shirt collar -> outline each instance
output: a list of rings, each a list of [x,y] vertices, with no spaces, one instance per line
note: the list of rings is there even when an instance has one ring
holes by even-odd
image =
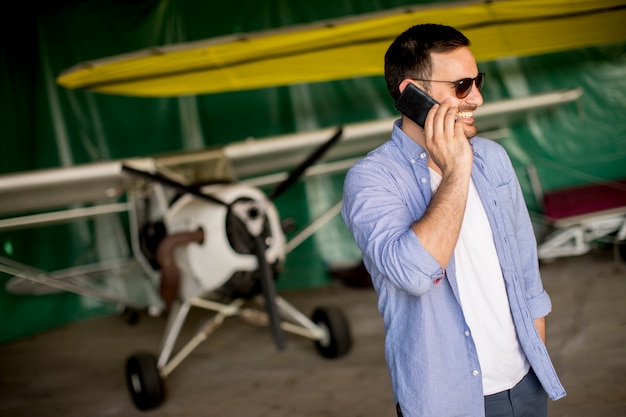
[[[394,121],[391,137],[393,141],[403,154],[409,161],[414,160],[422,160],[426,163],[427,158],[420,156],[424,153],[428,155],[425,149],[411,138],[401,129],[402,123],[402,119],[398,119]],[[475,146],[474,147],[476,136],[470,139],[470,143],[472,146],[476,164],[477,159],[482,162],[484,160],[478,151],[477,153]]]
[[[403,154],[409,161],[422,159],[426,162],[427,158],[420,155],[424,154],[427,155],[426,150],[405,133],[401,128],[402,123],[402,119],[397,119],[394,123],[391,137],[393,141]]]

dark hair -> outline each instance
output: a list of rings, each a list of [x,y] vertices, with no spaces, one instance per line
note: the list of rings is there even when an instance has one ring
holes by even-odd
[[[384,69],[387,88],[395,102],[400,94],[399,85],[405,78],[415,78],[428,79],[432,74],[431,52],[448,52],[464,46],[470,46],[470,40],[457,30],[449,26],[434,24],[419,24],[411,27],[397,37],[388,48],[384,58]]]

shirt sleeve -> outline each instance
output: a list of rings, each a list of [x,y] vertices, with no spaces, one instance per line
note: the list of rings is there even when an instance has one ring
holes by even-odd
[[[342,213],[345,222],[355,239],[362,252],[373,281],[388,280],[394,285],[414,295],[423,295],[444,276],[444,271],[438,263],[422,245],[410,226],[425,213],[430,194],[425,195],[424,189],[417,189],[414,181],[411,188],[403,182],[401,173],[390,170],[380,164],[365,160],[358,163],[348,172],[344,185],[344,195]]]

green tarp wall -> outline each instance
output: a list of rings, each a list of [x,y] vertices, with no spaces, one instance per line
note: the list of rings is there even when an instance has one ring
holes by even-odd
[[[249,0],[225,2],[194,0],[67,0],[13,5],[12,13],[4,14],[0,43],[0,173],[4,173],[199,148],[243,140],[248,137],[264,137],[392,116],[395,112],[381,76],[331,82],[191,97],[155,99],[120,97],[67,90],[56,85],[54,79],[62,71],[79,62],[165,44],[190,41],[237,32],[249,32],[392,8],[431,1],[354,0],[344,1]],[[484,91],[485,101],[576,87],[584,88],[584,96],[578,101],[529,118],[523,123],[511,127],[508,137],[499,140],[509,152],[519,173],[530,210],[540,211],[528,183],[525,166],[535,164],[545,190],[626,177],[626,44],[617,44],[533,57],[478,63],[489,76]],[[8,294],[3,287],[9,277],[0,273],[0,343],[14,340],[67,322],[114,311],[112,305],[71,294],[29,296]],[[93,257],[103,237],[92,224],[58,226],[0,234],[0,254],[48,270],[76,265]],[[340,219],[336,219],[289,255],[283,276],[278,283],[279,289],[309,288],[328,284],[325,263],[358,258],[360,254]],[[276,201],[282,216],[294,217],[301,226],[341,198],[342,175],[302,183]]]

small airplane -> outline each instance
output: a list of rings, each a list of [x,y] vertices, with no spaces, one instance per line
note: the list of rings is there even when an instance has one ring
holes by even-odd
[[[6,285],[8,291],[17,294],[44,294],[53,291],[67,291],[117,304],[131,322],[143,310],[154,315],[168,313],[168,321],[158,356],[143,351],[131,355],[126,361],[126,380],[131,397],[138,410],[157,408],[165,400],[165,378],[229,317],[238,316],[254,325],[267,326],[278,349],[285,349],[284,332],[311,339],[322,358],[338,358],[348,354],[352,346],[351,330],[345,314],[336,306],[320,306],[308,317],[276,293],[275,283],[288,254],[341,211],[340,201],[288,240],[286,236],[289,221],[281,219],[273,200],[295,183],[315,175],[327,175],[345,172],[358,158],[388,139],[394,117],[307,132],[244,141],[204,150],[100,162],[73,166],[0,175],[0,232],[113,216],[128,224],[130,248],[120,251],[120,257],[57,271],[46,271],[0,256],[0,271],[13,276]],[[506,126],[530,113],[574,101],[582,95],[583,90],[579,88],[484,104],[475,114],[478,124],[485,129],[483,136],[497,139],[506,134]],[[191,307],[215,313],[178,352],[173,351]],[[124,236],[116,236],[118,241],[125,241]]]
[[[532,163],[526,167],[534,195],[542,208],[541,222],[545,229],[538,245],[538,256],[540,260],[550,261],[556,258],[582,255],[589,252],[600,239],[614,244],[616,258],[626,261],[626,180],[614,180],[594,179],[586,184],[545,192],[536,168]]]
[[[342,138],[340,127],[267,195],[259,187],[234,181],[223,149],[204,152],[199,165],[213,171],[208,184],[184,184],[171,168],[180,160],[180,155],[159,159],[139,158],[3,176],[0,180],[2,201],[12,202],[1,209],[4,214],[18,210],[25,211],[62,206],[66,208],[2,219],[0,230],[39,226],[95,217],[114,213],[127,215],[131,228],[131,256],[49,273],[5,258],[0,258],[0,271],[14,275],[6,287],[12,293],[49,293],[44,287],[68,291],[120,304],[133,321],[139,310],[157,314],[167,311],[170,316],[159,358],[149,353],[139,352],[129,357],[126,366],[126,377],[133,401],[139,410],[148,410],[161,404],[165,397],[164,380],[199,343],[218,328],[225,318],[236,315],[254,324],[270,327],[277,349],[285,349],[284,331],[312,339],[318,351],[324,358],[338,358],[350,352],[352,341],[349,324],[345,315],[337,306],[317,307],[309,319],[276,293],[275,284],[287,253],[296,246],[285,241],[285,228],[272,201],[298,180],[302,173]],[[128,279],[143,277],[147,303],[126,299],[124,294],[114,294],[107,288],[96,288],[104,272]],[[170,360],[173,349],[191,306],[216,312],[210,321]]]

